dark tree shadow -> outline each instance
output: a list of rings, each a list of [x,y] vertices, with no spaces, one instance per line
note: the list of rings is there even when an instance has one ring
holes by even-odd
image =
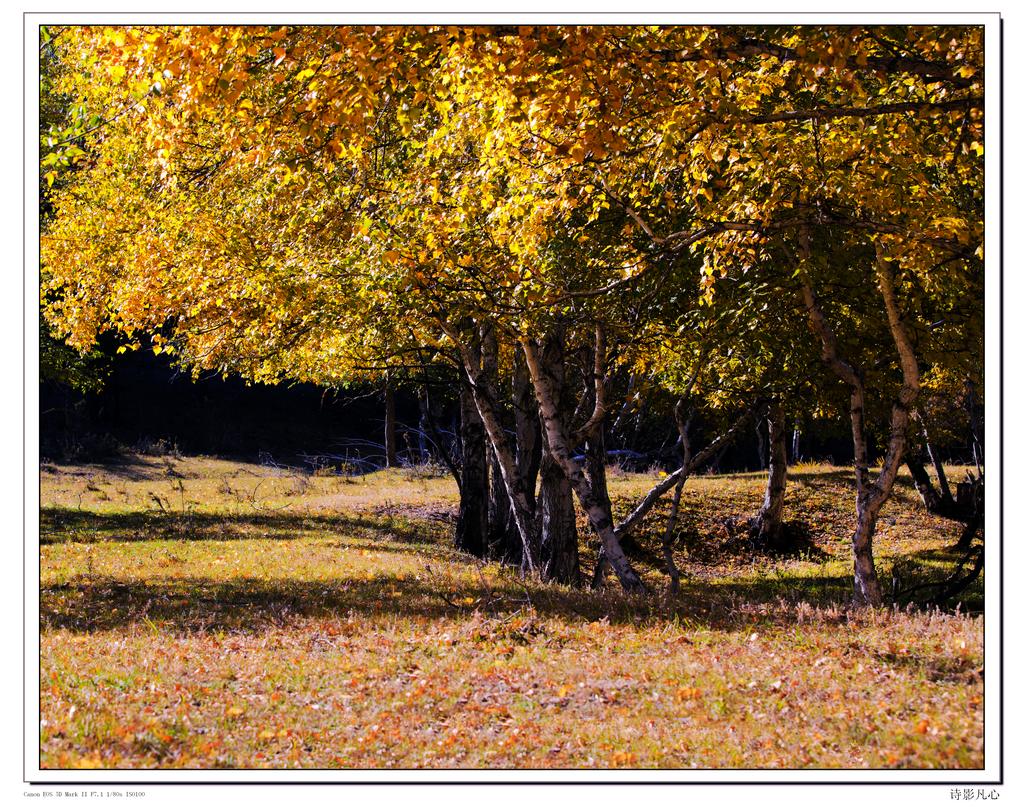
[[[76,468],[55,465],[51,463],[41,463],[40,472],[60,473],[62,476],[88,478],[100,475],[131,481],[153,481],[171,478],[199,478],[196,474],[181,473],[175,466],[175,459],[171,457],[157,456],[148,457],[140,455],[129,454],[112,456],[104,459],[101,463],[85,463]]]
[[[657,592],[662,582],[651,579],[653,594],[640,597],[609,588],[599,592],[523,583],[510,574],[473,583],[438,580],[429,571],[416,577],[381,575],[369,579],[303,580],[240,578],[221,580],[198,576],[145,581],[127,581],[99,575],[84,575],[40,588],[40,625],[42,630],[63,629],[82,633],[137,627],[151,629],[155,626],[174,633],[255,632],[286,625],[297,619],[339,617],[353,614],[373,618],[468,618],[475,613],[498,616],[528,609],[540,617],[557,617],[569,622],[608,621],[619,625],[669,621],[727,631],[742,631],[753,625],[788,624],[797,619],[796,609],[780,606],[805,602],[826,606],[843,604],[850,584],[844,578],[804,577],[797,581],[766,576],[748,581],[723,583],[684,579],[680,593],[673,597]],[[837,609],[834,619],[843,619]]]
[[[250,540],[256,538],[267,540],[293,540],[313,532],[344,535],[353,532],[367,537],[426,547],[440,544],[445,530],[440,523],[416,522],[390,516],[288,512],[284,510],[238,514],[152,511],[119,513],[105,513],[69,508],[51,507],[40,510],[40,544],[74,542],[131,542],[159,540],[206,541]]]
[[[802,520],[790,520],[783,523],[779,543],[775,546],[765,546],[761,550],[766,556],[784,559],[798,559],[813,562],[823,562],[834,559],[834,556],[817,545],[814,540],[814,534],[809,523]]]

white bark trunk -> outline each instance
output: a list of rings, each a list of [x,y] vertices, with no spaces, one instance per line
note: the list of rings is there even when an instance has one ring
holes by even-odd
[[[615,572],[626,591],[645,591],[644,584],[631,565],[622,550],[614,530],[610,511],[599,502],[579,464],[573,460],[567,438],[565,426],[559,413],[551,383],[543,367],[537,346],[528,339],[523,341],[523,347],[538,403],[550,453],[560,466],[601,541],[604,557]]]
[[[769,454],[768,480],[762,505],[752,524],[752,532],[755,538],[776,549],[781,548],[787,470],[785,411],[781,402],[775,400],[770,407],[768,416]]]

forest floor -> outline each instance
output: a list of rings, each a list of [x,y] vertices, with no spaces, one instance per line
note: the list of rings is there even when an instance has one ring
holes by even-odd
[[[453,481],[424,469],[402,469],[361,476],[321,474],[208,458],[134,456],[106,465],[44,465],[41,471],[40,574],[40,754],[43,768],[978,768],[983,766],[983,600],[980,580],[954,612],[848,609],[853,480],[849,469],[807,464],[792,468],[786,515],[801,547],[785,557],[752,551],[732,525],[755,510],[763,493],[764,473],[700,476],[686,483],[676,561],[685,574],[679,595],[667,596],[656,542],[665,511],[652,513],[637,551],[637,567],[655,594],[627,597],[613,581],[599,593],[525,581],[496,564],[482,564],[451,549],[457,494]],[[896,570],[907,581],[939,578],[951,568],[959,525],[926,514],[906,478],[882,511],[875,556],[886,586]],[[657,477],[613,471],[608,482],[620,516]],[[594,564],[594,541],[581,516],[582,567],[587,580]]]

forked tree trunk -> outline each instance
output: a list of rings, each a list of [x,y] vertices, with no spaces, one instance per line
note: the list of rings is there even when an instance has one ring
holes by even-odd
[[[804,301],[810,317],[811,327],[822,343],[824,361],[851,389],[850,417],[853,436],[856,488],[856,525],[853,537],[854,585],[854,604],[876,606],[882,605],[882,593],[873,559],[872,544],[880,509],[890,495],[904,454],[911,406],[916,398],[920,388],[919,368],[908,331],[899,311],[895,289],[895,272],[892,263],[884,256],[881,242],[876,242],[876,276],[885,307],[887,323],[894,341],[904,381],[892,408],[888,445],[880,472],[873,482],[869,477],[867,444],[864,421],[866,395],[862,373],[839,355],[838,341],[806,277],[802,286]],[[806,229],[801,235],[802,259],[809,260],[811,250]]]
[[[769,442],[769,456],[768,479],[764,498],[761,508],[752,521],[751,533],[756,540],[776,549],[782,548],[782,539],[783,515],[787,477],[787,464],[785,418],[785,410],[780,401],[774,401],[769,407],[767,419]]]
[[[627,559],[615,534],[610,510],[596,496],[589,480],[578,463],[573,459],[568,441],[567,429],[558,408],[556,395],[542,361],[538,348],[531,340],[524,340],[523,347],[538,403],[550,454],[560,466],[601,541],[604,555],[626,591],[645,591],[644,584]]]
[[[458,549],[481,558],[486,552],[488,505],[488,476],[485,431],[470,389],[465,385],[460,395],[460,443],[462,459],[460,478],[460,502],[455,534],[455,544]]]

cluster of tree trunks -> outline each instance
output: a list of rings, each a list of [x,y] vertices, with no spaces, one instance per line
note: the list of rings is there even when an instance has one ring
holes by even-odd
[[[549,447],[549,436],[542,430],[539,410],[525,357],[519,350],[509,384],[502,385],[498,376],[498,344],[493,328],[475,328],[469,337],[453,332],[459,347],[464,371],[460,405],[460,506],[456,532],[456,547],[473,555],[518,565],[524,573],[538,573],[542,579],[574,585],[579,583],[579,550],[572,486]],[[545,345],[544,360],[552,378],[552,392],[559,414],[564,417],[571,398],[565,390],[564,345],[560,334],[555,334]],[[498,395],[504,386],[512,387],[504,402]]]
[[[523,340],[514,346],[515,361],[509,378],[499,379],[497,334],[488,327],[464,327],[460,330],[447,326],[448,334],[458,349],[464,375],[460,401],[461,501],[455,540],[459,548],[476,556],[518,565],[524,574],[536,574],[543,580],[578,586],[581,580],[575,498],[599,541],[598,558],[591,585],[601,586],[606,569],[612,570],[625,591],[645,591],[645,585],[629,560],[630,534],[666,492],[675,490],[661,548],[671,589],[678,590],[680,574],[672,556],[682,489],[688,476],[712,462],[762,411],[765,403],[758,401],[696,454],[690,449],[689,426],[692,416],[681,398],[677,411],[681,465],[652,488],[616,527],[606,479],[607,454],[605,440],[607,406],[604,333],[598,325],[589,358],[593,366],[581,397],[567,378],[565,332],[556,326],[542,339]],[[757,535],[773,548],[780,542],[786,476],[785,417],[782,402],[773,401],[768,411],[770,467],[764,505],[753,520]],[[581,405],[593,401],[593,412],[582,426],[574,430],[571,424]]]
[[[761,443],[760,413],[766,412],[768,477],[762,506],[747,524],[754,543],[770,549],[785,549],[784,508],[788,458],[785,404],[781,398],[759,401],[697,454],[692,451],[689,434],[692,417],[683,394],[676,409],[681,465],[652,488],[636,507],[616,525],[606,483],[605,423],[608,412],[603,328],[596,326],[590,357],[593,366],[582,393],[566,379],[566,331],[555,326],[542,339],[523,339],[514,346],[515,360],[511,377],[499,379],[497,335],[490,326],[442,326],[457,347],[465,379],[461,399],[461,502],[456,538],[458,547],[475,555],[519,564],[523,573],[540,575],[541,579],[575,585],[580,583],[579,545],[574,496],[601,545],[592,584],[599,585],[609,567],[627,592],[646,589],[623,547],[631,531],[669,489],[674,491],[661,549],[672,591],[679,588],[680,574],[672,555],[683,487],[690,474],[714,461],[753,417]],[[802,281],[802,299],[825,363],[849,388],[856,488],[856,525],[852,539],[855,604],[880,605],[883,597],[871,550],[879,512],[891,494],[899,468],[905,461],[928,510],[961,519],[966,526],[961,545],[968,548],[983,518],[983,477],[963,483],[954,497],[938,458],[925,439],[938,487],[933,485],[920,457],[907,451],[913,407],[920,390],[920,373],[910,334],[902,318],[896,294],[896,266],[879,248],[874,271],[903,380],[892,406],[887,446],[878,475],[870,475],[865,419],[867,393],[863,371],[847,359],[806,272]],[[571,427],[581,408],[593,401],[593,412],[580,428]],[[630,390],[612,428],[637,404]],[[802,238],[802,260],[810,260],[810,242]]]

